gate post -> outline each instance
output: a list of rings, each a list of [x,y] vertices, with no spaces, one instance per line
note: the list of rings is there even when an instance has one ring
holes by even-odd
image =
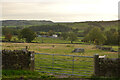
[[[96,54],[94,56],[94,75],[97,76],[99,75],[99,66],[100,68],[99,63],[99,56],[100,55]]]

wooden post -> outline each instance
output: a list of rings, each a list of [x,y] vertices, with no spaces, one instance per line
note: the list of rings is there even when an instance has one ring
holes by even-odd
[[[28,46],[26,46],[26,50],[28,50]]]
[[[94,75],[97,76],[99,75],[99,56],[100,55],[96,54],[94,56]]]
[[[31,61],[30,70],[33,71],[34,71],[34,52],[31,52]]]

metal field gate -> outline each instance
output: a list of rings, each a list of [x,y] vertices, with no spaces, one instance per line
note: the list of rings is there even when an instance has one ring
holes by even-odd
[[[82,56],[72,55],[68,55],[52,54],[40,53],[36,53],[35,56],[35,70],[39,72],[49,73],[62,74],[70,75],[85,76],[91,76],[92,73],[93,75],[93,61],[94,63],[93,58],[92,56]]]

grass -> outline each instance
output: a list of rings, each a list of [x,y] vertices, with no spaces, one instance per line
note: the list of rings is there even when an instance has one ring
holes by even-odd
[[[34,51],[37,53],[43,53],[58,54],[70,55],[74,55],[89,56],[93,56],[95,54],[99,54],[100,56],[107,55],[107,57],[111,57],[112,58],[117,57],[117,53],[115,52],[110,52],[97,49],[93,48],[96,46],[94,45],[90,45],[80,44],[53,44],[49,43],[51,44],[45,43],[2,43],[2,49],[6,49],[11,50],[22,49],[26,47],[24,46],[29,46],[29,50]],[[78,53],[70,53],[76,48],[83,48],[85,49],[85,53],[84,54]],[[114,46],[112,47],[116,49],[117,47],[118,46]],[[52,46],[54,45],[54,47]]]
[[[118,25],[116,24],[110,26],[106,26],[105,31],[108,31],[112,28],[118,30]]]
[[[72,41],[67,40],[63,40],[58,38],[54,38],[44,37],[37,37],[31,42],[36,43],[59,43],[57,44],[62,43],[62,44],[66,43],[70,44],[71,42]],[[14,42],[25,42],[25,39],[23,39],[19,40],[17,36],[12,36],[12,37],[11,41]],[[81,39],[83,39],[83,37],[78,37],[78,40],[72,42],[74,43],[79,43],[83,44],[83,42],[81,42]],[[5,37],[6,36],[2,36],[1,38],[0,36],[1,41],[3,39],[4,41]]]
[[[72,72],[73,68],[72,69],[73,65],[72,66],[73,62],[72,60],[73,58],[71,57],[63,56],[65,57],[61,56],[54,56],[54,66],[52,62],[53,62],[52,59],[53,59],[52,56],[40,55],[35,55],[35,60],[36,58],[35,62],[36,60],[35,64],[36,62],[35,66],[36,64],[36,69],[41,69],[39,70],[47,72],[62,73],[71,74],[73,73],[77,75],[85,75],[89,76],[94,72],[87,72],[89,71],[93,71],[93,65],[92,67],[93,61],[93,59],[87,58],[74,57],[74,59],[75,60],[74,63],[74,72]],[[85,61],[92,61],[90,62],[84,62]],[[54,70],[53,72],[52,65],[54,69]],[[44,68],[39,68],[40,66]],[[83,62],[81,62],[82,60]],[[89,66],[91,67],[88,67]]]
[[[5,78],[15,79],[16,80],[16,78],[20,78],[21,77],[25,79],[30,79],[39,78],[43,79],[44,78],[54,78],[54,76],[53,75],[49,76],[51,75],[46,75],[46,73],[39,73],[35,71],[21,70],[2,70],[2,76],[3,80]]]
[[[60,44],[44,43],[2,43],[2,49],[12,50],[16,50],[16,49],[18,50],[23,49],[26,47],[24,46],[29,46],[29,50],[31,51],[35,51],[35,53],[43,53],[54,54],[67,55],[71,55],[88,56],[93,56],[95,54],[99,54],[101,56],[105,55],[109,58],[116,58],[118,54],[119,53],[113,52],[103,51],[95,48],[94,49],[95,45],[76,44]],[[74,69],[76,73],[73,74],[83,75],[87,73],[91,73],[90,74],[90,75],[88,74],[89,78],[93,73],[94,72],[89,72],[83,71],[83,70],[92,71],[93,71],[93,66],[90,65],[92,65],[93,65],[93,59],[91,58],[85,58],[75,57],[74,60],[75,60],[74,64],[75,69]],[[54,68],[56,68],[54,72],[59,73],[57,72],[62,73],[67,73],[71,74],[72,72],[72,63],[73,65],[72,59],[73,59],[72,57],[62,56],[55,56],[54,59],[55,59],[54,64]],[[40,71],[43,71],[52,72],[52,68],[40,68],[40,66],[45,67],[45,66],[50,67],[52,67],[52,56],[47,55],[43,55],[37,54],[35,56],[35,63],[36,69],[40,69]],[[84,48],[85,50],[85,52],[83,53],[72,53],[72,49],[73,50],[76,48]],[[116,49],[118,47],[116,46],[111,46]],[[85,61],[92,61],[90,62],[83,62]],[[92,67],[85,66],[88,65],[89,65]],[[69,72],[64,72],[64,71],[68,71]],[[82,70],[82,71],[80,71],[78,70]],[[54,48],[53,46],[54,44]]]
[[[52,38],[42,37],[38,37],[32,42],[45,43],[70,43],[70,41],[64,40],[62,40],[58,38]]]
[[[4,39],[5,37],[4,36],[0,36],[0,40]]]
[[[70,44],[72,42],[70,40],[63,40],[58,38],[54,38],[42,37],[38,37],[34,40],[33,41],[33,42],[42,43],[50,43],[55,44],[53,43],[64,44]],[[79,38],[75,41],[73,41],[73,43],[78,43],[83,44],[83,42],[81,42],[81,39],[83,39],[83,37],[77,37]]]
[[[105,47],[111,47],[115,50],[118,51],[118,46],[114,46],[112,45],[110,46],[106,45],[102,46]]]

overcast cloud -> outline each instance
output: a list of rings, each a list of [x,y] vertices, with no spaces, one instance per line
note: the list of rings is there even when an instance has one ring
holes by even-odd
[[[80,21],[88,21],[105,20],[117,20],[118,18],[118,1],[120,0],[38,0],[26,0],[22,1],[18,0],[17,1],[13,0],[8,0],[10,1],[4,0],[4,1],[2,0],[2,19],[12,20],[16,19],[20,20],[19,19],[23,20],[25,19],[30,20],[28,19],[35,20],[50,20],[58,22],[66,22],[71,21],[69,22],[75,21],[79,22]]]

